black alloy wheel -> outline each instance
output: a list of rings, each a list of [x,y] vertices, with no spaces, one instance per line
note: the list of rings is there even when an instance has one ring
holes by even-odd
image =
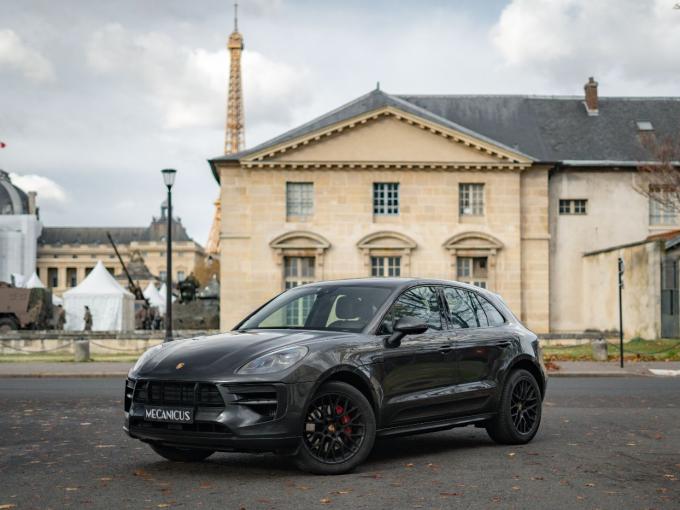
[[[539,428],[542,411],[542,397],[538,383],[531,373],[521,368],[510,373],[506,381],[500,399],[497,415],[487,423],[486,428],[488,435],[495,441],[502,444],[525,444],[532,440]]]
[[[334,381],[323,386],[312,399],[304,415],[302,442],[298,455],[298,462],[303,469],[320,474],[337,474],[349,471],[365,459],[369,454],[374,442],[376,425],[373,410],[363,394],[348,384]]]
[[[521,379],[513,388],[511,399],[511,406],[510,410],[513,423],[517,431],[523,434],[529,433],[532,429],[536,420],[537,414],[537,408],[539,404],[539,397],[536,390],[535,385],[530,384],[529,380]]]

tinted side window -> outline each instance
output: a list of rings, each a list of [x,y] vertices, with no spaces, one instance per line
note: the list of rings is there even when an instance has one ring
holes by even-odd
[[[475,294],[477,301],[480,303],[482,311],[485,316],[489,326],[494,327],[502,325],[505,323],[505,319],[495,307],[487,299],[480,295]]]
[[[469,297],[467,291],[451,287],[444,288],[444,295],[448,305],[450,321],[454,329],[477,327],[477,319],[469,301]]]
[[[387,314],[379,331],[379,334],[388,334],[393,332],[393,324],[402,317],[408,316],[423,319],[428,325],[430,330],[442,330],[442,322],[440,305],[436,288],[424,286],[410,289],[403,293],[392,306]]]
[[[473,292],[467,291],[469,301],[472,308],[473,309],[476,322],[476,327],[488,327],[489,323],[485,313],[480,303],[477,299],[477,295]]]

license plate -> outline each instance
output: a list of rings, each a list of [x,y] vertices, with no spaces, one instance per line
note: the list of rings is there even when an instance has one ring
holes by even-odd
[[[146,421],[154,421],[172,423],[188,424],[193,423],[193,408],[154,407],[152,406],[146,406],[144,416]]]

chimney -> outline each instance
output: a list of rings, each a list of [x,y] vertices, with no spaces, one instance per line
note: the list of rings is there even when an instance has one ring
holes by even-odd
[[[37,213],[36,200],[37,192],[33,191],[29,191],[27,195],[28,195],[28,213],[32,215],[36,215]]]
[[[585,104],[586,110],[589,116],[595,116],[599,114],[598,105],[598,83],[591,76],[588,81],[584,86],[585,96]]]

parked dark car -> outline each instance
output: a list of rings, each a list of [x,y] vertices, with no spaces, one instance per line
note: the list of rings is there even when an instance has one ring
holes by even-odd
[[[405,435],[469,425],[484,427],[495,442],[518,445],[530,441],[538,430],[547,380],[536,335],[525,328],[497,295],[483,289],[451,281],[392,278],[373,278],[312,283],[287,290],[261,307],[227,333],[165,343],[145,352],[128,375],[125,392],[125,430],[130,436],[148,443],[159,455],[174,461],[201,461],[216,451],[269,451],[292,454],[301,468],[319,474],[347,473],[367,458],[377,437]]]

